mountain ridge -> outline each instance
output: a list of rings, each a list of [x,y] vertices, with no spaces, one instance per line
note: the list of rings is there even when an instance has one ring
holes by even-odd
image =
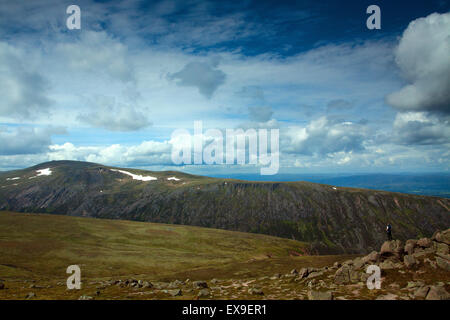
[[[189,225],[272,235],[311,243],[311,251],[321,253],[364,253],[380,246],[385,239],[384,228],[389,221],[393,226],[394,236],[402,240],[419,236],[430,236],[437,229],[447,229],[450,224],[449,209],[450,199],[363,189],[337,187],[309,182],[267,182],[212,178],[175,171],[151,171],[104,166],[100,164],[65,160],[42,163],[25,169],[0,173],[0,210],[58,214]],[[39,175],[39,171],[46,169],[52,172],[48,175]],[[146,178],[157,178],[153,181],[138,180]]]

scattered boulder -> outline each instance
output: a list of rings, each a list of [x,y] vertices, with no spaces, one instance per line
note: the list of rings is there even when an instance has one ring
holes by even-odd
[[[333,300],[333,293],[330,291],[321,291],[309,290],[307,295],[309,300]]]
[[[381,248],[380,253],[383,259],[384,258],[389,258],[394,256],[395,257],[400,258],[403,253],[404,247],[401,241],[399,240],[391,240],[393,241],[388,241],[384,242]]]
[[[292,274],[297,275],[298,273],[299,272],[295,269],[294,269],[289,272]]]
[[[357,270],[361,269],[364,265],[365,263],[362,258],[355,258],[357,259],[353,260],[353,268]]]
[[[388,260],[381,262],[379,266],[383,271],[383,269],[386,270],[395,269],[396,267],[396,266],[393,261],[389,260]]]
[[[430,287],[428,286],[423,286],[419,288],[414,292],[414,297],[415,299],[419,298],[420,299],[424,299],[427,295],[430,289]]]
[[[169,282],[168,288],[172,289],[177,288],[183,285],[184,284],[183,282],[179,280],[176,280],[174,281],[170,283]]]
[[[407,253],[409,255],[413,254],[417,243],[417,240],[415,240],[409,239],[408,241],[407,239],[404,249],[405,253]]]
[[[255,287],[251,288],[248,291],[249,294],[256,295],[264,295],[264,294],[261,288]]]
[[[437,266],[447,271],[450,271],[450,262],[448,260],[444,259],[439,256],[436,256],[436,262]]]
[[[417,241],[417,246],[424,248],[429,248],[432,246],[432,242],[431,239],[427,238],[422,238]]]
[[[298,276],[301,279],[307,277],[309,273],[309,269],[307,268],[302,268],[299,273]]]
[[[448,300],[450,299],[450,295],[449,294],[445,289],[444,287],[440,286],[434,286],[430,287],[429,291],[426,297],[426,300]]]
[[[209,297],[210,295],[210,290],[206,288],[204,288],[199,291],[197,296],[200,298],[203,297]]]
[[[334,281],[337,284],[345,284],[350,282],[350,276],[349,274],[350,268],[348,265],[344,265],[338,269],[335,274]]]
[[[417,260],[415,259],[413,255],[409,254],[404,256],[404,263],[407,268],[411,268],[413,266],[417,264]]]
[[[418,282],[410,281],[409,281],[406,287],[408,289],[416,288],[421,287],[425,284],[424,283],[419,281]]]
[[[93,300],[93,297],[91,296],[85,295],[81,295],[83,296],[80,296],[78,300]]]
[[[206,281],[194,281],[193,284],[194,289],[197,289],[208,288],[208,285]]]
[[[360,282],[361,277],[362,273],[352,268],[350,268],[349,271],[349,276],[350,282],[355,283]]]
[[[29,299],[36,298],[36,294],[33,292],[28,293],[25,297],[27,299]]]
[[[380,254],[376,251],[372,251],[371,253],[362,258],[362,262],[365,264],[366,263],[372,263],[377,262],[380,258]]]
[[[176,296],[181,296],[182,294],[182,290],[180,289],[176,289],[172,290],[168,290],[168,292],[170,295],[175,297]]]
[[[432,238],[432,240],[436,241],[437,242],[444,243],[448,245],[450,245],[450,229],[447,229],[447,230],[440,232],[439,231],[434,234]]]
[[[325,273],[322,271],[316,271],[311,273],[306,277],[309,279],[310,279],[321,276]]]
[[[449,254],[449,247],[448,245],[444,243],[434,242],[435,246],[436,253],[442,254],[446,255]]]

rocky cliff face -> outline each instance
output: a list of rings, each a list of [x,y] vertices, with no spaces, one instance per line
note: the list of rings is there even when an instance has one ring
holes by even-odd
[[[395,239],[405,240],[409,238],[430,236],[437,229],[447,229],[450,225],[450,199],[438,198],[360,189],[342,188],[305,182],[261,183],[193,176],[178,172],[154,172],[126,169],[127,174],[97,164],[65,161],[47,163],[23,170],[0,173],[0,209],[27,212],[41,212],[70,215],[192,225],[266,234],[294,239],[311,243],[311,251],[323,253],[351,252],[356,253],[368,252],[380,246],[386,238],[384,229],[388,221],[393,227],[393,235]],[[139,180],[139,176],[157,178],[157,180]],[[45,169],[50,169],[51,175],[39,174]]]

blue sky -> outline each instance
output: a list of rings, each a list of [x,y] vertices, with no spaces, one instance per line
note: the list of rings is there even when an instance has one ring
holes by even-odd
[[[304,173],[319,172],[424,172],[449,170],[450,147],[450,1],[273,1],[77,1],[69,2],[56,0],[16,1],[0,0],[0,151],[0,170],[19,168],[50,160],[73,159],[126,167],[136,167],[160,170],[173,169],[209,174],[224,173],[257,172],[258,168],[250,165],[174,167],[171,160],[171,132],[181,128],[192,129],[195,120],[202,120],[204,128],[276,128],[280,130],[280,172]],[[369,30],[366,26],[366,7],[376,3],[381,9],[381,30]],[[75,3],[81,8],[81,30],[68,30],[66,8]]]

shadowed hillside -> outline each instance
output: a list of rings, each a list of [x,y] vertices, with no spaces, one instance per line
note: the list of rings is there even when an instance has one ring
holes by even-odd
[[[411,195],[371,190],[337,187],[306,182],[253,182],[195,176],[177,172],[154,172],[132,169],[119,169],[91,163],[67,161],[56,161],[42,164],[28,169],[0,173],[0,209],[27,212],[50,213],[101,218],[108,218],[190,225],[273,235],[307,242],[312,245],[312,252],[329,253],[356,253],[367,252],[379,247],[385,239],[384,228],[389,221],[392,225],[394,237],[403,240],[420,236],[430,236],[436,229],[447,229],[450,225],[450,200],[441,198]]]

